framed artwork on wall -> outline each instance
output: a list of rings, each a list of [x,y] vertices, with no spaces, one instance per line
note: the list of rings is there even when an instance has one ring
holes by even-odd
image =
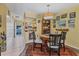
[[[67,18],[67,13],[66,13],[62,15],[61,14],[61,18]]]
[[[56,19],[53,19],[53,28],[56,28]]]
[[[40,23],[40,20],[38,20],[38,23]]]
[[[21,27],[22,26],[18,25],[16,27],[16,35],[21,35]]]
[[[0,26],[1,28],[1,23]]]
[[[70,20],[68,20],[68,25],[70,28],[74,28],[75,26],[75,18],[70,18]]]
[[[66,27],[66,20],[60,20],[58,23],[59,27]]]
[[[60,20],[60,16],[57,16],[56,19],[57,21]]]
[[[76,16],[76,12],[72,12],[69,14],[69,18],[75,18]]]
[[[0,14],[0,24],[2,21],[2,16]]]
[[[0,27],[3,25],[1,24],[2,22],[2,16],[0,14]]]

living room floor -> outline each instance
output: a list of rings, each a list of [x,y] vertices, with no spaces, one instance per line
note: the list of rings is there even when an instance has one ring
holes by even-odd
[[[44,46],[42,50],[44,51],[42,51],[40,50],[40,46],[38,45],[36,46],[38,47],[33,50],[33,44],[31,43],[29,44],[25,45],[29,47],[27,48],[26,52],[26,56],[49,56],[49,52],[47,51],[45,47]],[[60,53],[61,56],[78,56],[79,53],[77,53],[70,48],[66,46],[65,52],[63,48],[61,48]],[[51,54],[51,56],[58,56],[56,52],[52,51]]]

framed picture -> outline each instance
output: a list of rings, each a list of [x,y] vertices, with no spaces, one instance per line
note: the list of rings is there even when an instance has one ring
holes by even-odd
[[[16,27],[16,35],[21,35],[21,27],[22,26],[18,25]]]
[[[75,18],[76,16],[76,12],[72,12],[69,14],[69,18]]]
[[[0,24],[2,21],[2,16],[0,14]]]
[[[60,20],[60,16],[58,16],[57,15],[56,20]]]
[[[67,18],[67,13],[66,13],[62,15],[61,14],[61,18]]]
[[[1,28],[1,23],[0,26]]]
[[[56,28],[56,19],[53,19],[53,28]]]
[[[66,27],[66,20],[60,20],[58,23],[59,27]]]
[[[74,18],[70,18],[72,19],[68,20],[68,25],[70,28],[74,28],[75,26],[75,19]]]
[[[38,23],[40,23],[40,20],[38,20]]]

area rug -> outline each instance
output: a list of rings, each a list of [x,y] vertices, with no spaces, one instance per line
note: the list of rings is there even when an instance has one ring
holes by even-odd
[[[40,47],[34,49],[34,50],[33,52],[33,48],[32,44],[29,44],[29,45],[26,51],[26,56],[49,56],[49,54],[45,48],[44,46],[43,51],[40,50]],[[75,52],[70,49],[71,48],[66,47],[65,52],[63,48],[61,48],[60,53],[61,56],[77,56]],[[52,51],[51,54],[51,56],[58,56],[56,52]]]

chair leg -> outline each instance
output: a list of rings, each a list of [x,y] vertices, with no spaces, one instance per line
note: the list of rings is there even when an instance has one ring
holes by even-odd
[[[36,44],[34,42],[33,47],[33,52]]]
[[[51,56],[51,48],[49,48],[49,56]]]
[[[63,44],[64,51],[65,53],[65,44]]]
[[[34,50],[34,45],[33,47],[33,52]]]
[[[58,56],[60,56],[60,49],[59,47],[57,54],[58,52]]]
[[[58,56],[60,56],[60,53],[58,51]]]
[[[42,50],[42,43],[41,45],[41,52]]]

